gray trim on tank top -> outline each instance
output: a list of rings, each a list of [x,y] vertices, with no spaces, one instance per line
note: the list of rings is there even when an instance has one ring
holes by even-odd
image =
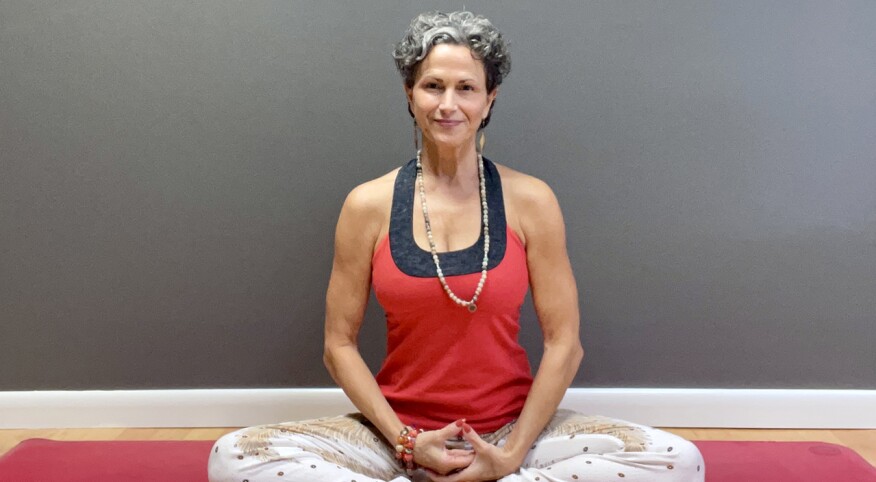
[[[404,274],[415,277],[437,277],[436,269],[430,252],[422,249],[416,243],[413,236],[413,207],[421,205],[414,198],[416,179],[416,160],[414,159],[404,165],[399,171],[394,184],[389,235],[390,253],[395,264]],[[488,259],[488,270],[496,267],[504,257],[507,244],[506,225],[502,187],[498,171],[492,162],[484,157],[484,172],[489,218],[490,249]],[[483,230],[483,221],[481,221],[481,234],[475,244],[462,250],[437,253],[444,276],[452,276],[479,273],[482,268],[484,239]]]

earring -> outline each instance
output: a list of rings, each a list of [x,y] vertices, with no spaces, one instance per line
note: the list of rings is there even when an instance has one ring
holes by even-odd
[[[416,120],[414,120],[413,125],[413,137],[415,149],[415,151],[419,151],[420,149],[420,141],[419,130],[417,125]]]
[[[479,134],[479,138],[477,144],[477,150],[478,154],[482,154],[483,152],[484,147],[485,143],[485,134],[483,129],[481,129]]]

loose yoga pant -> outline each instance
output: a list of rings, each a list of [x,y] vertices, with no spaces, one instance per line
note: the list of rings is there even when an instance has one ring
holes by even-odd
[[[211,452],[208,469],[210,482],[395,482],[428,480],[428,476],[420,470],[411,477],[404,475],[394,457],[394,450],[375,427],[358,413],[344,416],[245,428],[225,435],[216,442]],[[585,482],[589,481],[658,482],[703,482],[705,475],[705,464],[695,445],[673,434],[633,423],[597,416],[587,416],[566,410],[559,410],[530,449],[520,470],[499,480],[503,482]],[[513,427],[512,422],[496,432],[481,435],[487,442],[502,446]]]

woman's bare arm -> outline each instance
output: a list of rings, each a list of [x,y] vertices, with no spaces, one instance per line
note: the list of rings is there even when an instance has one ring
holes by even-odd
[[[344,204],[336,228],[334,261],[326,297],[324,361],[331,376],[365,417],[374,424],[388,440],[393,440],[404,426],[385,399],[358,349],[358,335],[369,296],[371,283],[371,259],[377,238],[380,233],[380,208],[374,192],[374,187],[367,184],[358,187],[349,194]]]
[[[564,221],[557,198],[546,184],[534,178],[528,178],[518,207],[521,229],[525,234],[532,296],[539,322],[542,330],[544,349],[539,368],[521,414],[513,431],[509,436],[505,448],[516,459],[522,461],[534,441],[552,417],[574,377],[583,358],[583,350],[579,337],[579,312],[577,287],[567,252]]]

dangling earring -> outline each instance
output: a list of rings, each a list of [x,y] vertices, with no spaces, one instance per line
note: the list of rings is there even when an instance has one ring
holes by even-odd
[[[420,143],[419,130],[415,119],[413,122],[413,137],[414,141],[415,151],[419,151],[420,149]]]
[[[479,132],[478,130],[479,135],[478,139],[476,143],[476,150],[478,154],[482,154],[484,149],[485,141],[485,133],[484,131],[487,124],[489,118],[488,114],[487,118],[483,119],[479,127]]]

